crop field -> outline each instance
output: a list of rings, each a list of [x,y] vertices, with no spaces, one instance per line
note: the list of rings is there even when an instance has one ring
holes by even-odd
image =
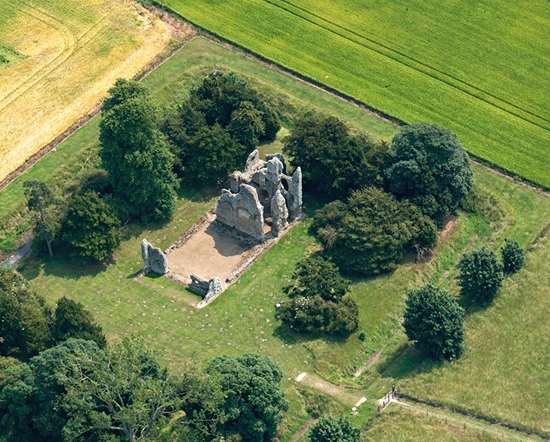
[[[475,166],[476,187],[493,198],[488,205],[499,210],[481,210],[476,213],[462,213],[453,229],[442,238],[430,263],[405,262],[391,275],[353,282],[352,295],[360,308],[360,328],[368,337],[363,342],[353,335],[345,342],[297,337],[283,331],[274,317],[274,304],[284,296],[282,290],[296,263],[319,245],[308,232],[308,219],[296,226],[247,270],[222,296],[206,308],[198,311],[188,304],[198,299],[168,278],[133,278],[142,265],[139,244],[143,237],[166,248],[214,204],[216,195],[206,190],[183,189],[173,221],[164,226],[130,226],[124,230],[124,240],[109,267],[94,266],[66,257],[28,259],[20,268],[35,288],[52,303],[64,294],[85,304],[102,326],[112,342],[131,334],[145,338],[175,373],[196,368],[214,356],[252,351],[270,355],[284,370],[284,390],[291,406],[280,429],[286,442],[308,418],[306,391],[293,378],[304,371],[366,395],[368,400],[354,421],[361,426],[374,414],[375,402],[394,384],[421,397],[449,402],[537,428],[544,428],[544,416],[550,404],[541,386],[549,384],[543,368],[546,363],[542,341],[549,331],[543,314],[548,312],[548,281],[540,275],[549,275],[547,228],[541,221],[550,219],[550,198],[479,166]],[[462,361],[437,367],[420,363],[413,351],[402,349],[405,339],[400,322],[406,290],[430,279],[455,291],[455,264],[462,253],[484,244],[496,250],[508,236],[529,248],[527,269],[509,280],[491,308],[469,313],[466,323],[466,353]],[[172,104],[175,97],[182,97],[199,74],[214,67],[230,68],[247,77],[258,87],[279,100],[286,128],[291,128],[293,112],[302,107],[320,108],[341,116],[352,126],[370,132],[374,137],[388,139],[397,130],[393,125],[335,97],[204,38],[195,38],[144,80],[164,107]],[[22,204],[21,183],[32,176],[52,183],[62,192],[69,192],[76,179],[97,163],[98,118],[93,119],[0,194],[0,212],[17,218]],[[418,428],[431,428],[434,441],[450,428],[441,420],[400,413],[404,416],[385,415],[374,421],[373,434],[395,434],[397,419],[404,419],[403,430],[418,435]],[[492,440],[485,434],[457,428],[455,433],[473,440]],[[355,378],[354,374],[375,354],[381,354],[380,361]],[[263,150],[278,150],[284,130],[277,141]],[[514,366],[506,364],[511,360],[504,348],[514,353]]]
[[[71,0],[56,1],[40,0],[1,0],[0,5],[0,181],[34,154],[94,108],[117,78],[131,77],[140,71],[166,48],[172,38],[172,31],[169,26],[133,1],[103,0],[83,1]]]
[[[360,0],[317,1],[304,0],[159,0],[164,4],[191,21],[281,64],[408,122],[428,121],[436,123],[455,131],[470,152],[507,170],[549,188],[550,140],[550,103],[545,92],[550,89],[550,9],[544,0],[524,2],[493,1],[439,2],[435,0],[364,1]]]

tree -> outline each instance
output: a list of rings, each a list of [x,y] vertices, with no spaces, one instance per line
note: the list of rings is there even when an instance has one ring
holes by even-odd
[[[0,358],[0,426],[3,440],[7,442],[33,442],[37,440],[32,424],[33,414],[32,398],[34,379],[32,371],[26,363],[10,358]]]
[[[96,324],[90,312],[84,308],[82,304],[64,297],[58,300],[53,322],[53,337],[58,344],[70,338],[75,338],[94,341],[100,348],[105,348],[107,343],[104,335],[100,326]]]
[[[299,296],[287,301],[281,302],[276,313],[276,318],[280,320],[288,327],[300,333],[315,334],[325,334],[340,337],[346,337],[358,329],[358,309],[356,304],[348,295],[338,302],[328,301],[317,295],[310,297]]]
[[[461,288],[461,294],[477,302],[484,304],[490,303],[500,288],[503,278],[503,270],[494,253],[486,248],[480,248],[464,255],[458,264],[459,270],[458,282]]]
[[[56,211],[56,199],[53,193],[45,183],[34,180],[24,182],[23,186],[27,202],[27,207],[33,215],[34,221],[34,236],[36,241],[44,241],[47,247],[50,257],[53,256],[53,251],[52,244],[55,239],[59,226],[58,217]]]
[[[240,435],[243,441],[251,441],[266,442],[274,439],[278,425],[282,417],[282,412],[287,410],[287,404],[283,397],[280,387],[282,376],[281,370],[267,357],[251,354],[246,354],[236,358],[226,356],[218,357],[212,360],[208,367],[207,372],[218,380],[226,397],[223,407],[226,419],[223,429],[228,435],[235,434]]]
[[[49,346],[51,339],[50,327],[51,323],[51,312],[43,298],[32,291],[22,276],[15,272],[0,269],[0,356],[11,356],[25,360],[30,358]]]
[[[162,131],[168,137],[174,156],[174,166],[176,174],[183,177],[185,173],[187,147],[191,144],[194,136],[198,133],[200,129],[207,128],[206,120],[203,114],[194,108],[187,102],[178,106],[174,111],[168,112],[168,115],[162,124]]]
[[[524,262],[524,251],[516,241],[508,239],[506,239],[505,243],[501,250],[502,257],[503,269],[506,274],[510,274],[518,272],[523,266]]]
[[[352,135],[345,123],[334,117],[328,117],[312,113],[307,113],[298,119],[289,137],[285,139],[284,152],[291,158],[291,162],[294,167],[301,166],[305,188],[312,192],[332,199],[346,197],[354,190],[369,185],[380,185],[383,181],[377,166],[369,160],[375,157],[380,146],[373,145],[364,134],[358,135]]]
[[[339,271],[335,264],[329,259],[318,253],[315,253],[298,263],[294,272],[291,283],[285,288],[285,292],[292,297],[312,297],[318,295],[325,300],[339,302],[349,289],[349,282],[339,275]]]
[[[399,198],[405,198],[417,205],[423,212],[434,220],[438,226],[442,225],[446,217],[455,213],[464,197],[468,194],[472,186],[472,172],[469,166],[468,156],[455,135],[445,129],[430,124],[414,124],[405,127],[393,139],[387,155],[384,172],[387,189]]]
[[[235,113],[244,102],[248,102],[260,115],[263,128],[258,138],[262,141],[273,141],[280,127],[280,121],[277,113],[264,97],[258,94],[249,84],[246,80],[232,72],[225,72],[216,70],[207,74],[197,86],[191,90],[189,104],[195,109],[203,114],[209,127],[218,124],[225,129],[230,123]]]
[[[435,359],[443,359],[452,360],[458,358],[463,350],[463,330],[464,312],[458,303],[447,291],[429,284],[420,288],[410,291],[407,298],[404,319],[404,328],[409,339],[415,342],[415,346],[420,350]]]
[[[61,344],[44,351],[34,358],[29,363],[9,368],[8,374],[0,377],[0,415],[2,420],[10,423],[6,436],[9,441],[89,440],[123,440],[132,441],[148,439],[154,440],[170,419],[177,421],[181,402],[177,395],[175,385],[165,370],[161,368],[152,354],[140,341],[126,339],[104,352],[93,341],[70,339]],[[17,434],[21,427],[27,433]],[[21,436],[28,434],[28,438]]]
[[[226,179],[228,173],[241,167],[244,163],[249,152],[247,148],[234,140],[229,133],[216,123],[214,126],[201,128],[187,146],[184,155],[185,172],[186,176],[202,185],[217,184]]]
[[[338,418],[330,417],[323,417],[314,425],[309,434],[309,442],[360,442],[360,430],[353,427],[349,421],[349,420],[342,416]]]
[[[240,105],[231,115],[231,120],[228,126],[229,133],[236,141],[244,146],[249,150],[255,149],[259,142],[259,140],[263,138],[265,131],[265,125],[262,119],[262,114],[249,102],[244,100]]]
[[[210,377],[200,374],[191,373],[192,367],[183,377],[181,381],[178,385],[178,395],[182,400],[182,408],[185,414],[173,433],[169,435],[168,441],[178,440],[184,442],[208,442],[219,439],[217,437],[221,435],[226,418],[223,409],[225,395],[215,377]]]
[[[106,112],[116,106],[123,103],[132,98],[139,97],[148,97],[149,92],[144,83],[134,80],[118,79],[113,87],[108,92],[108,96],[105,100],[102,107],[102,111]]]
[[[120,243],[119,227],[120,223],[111,206],[106,203],[96,192],[84,192],[73,197],[70,202],[62,224],[62,238],[69,244],[82,256],[99,261],[103,261],[111,256]]]
[[[114,195],[129,215],[140,219],[162,221],[169,219],[175,209],[175,203],[177,182],[173,171],[174,159],[164,136],[161,132],[157,109],[153,104],[147,91],[139,88],[128,93],[127,88],[120,92],[116,85],[106,103],[113,103],[103,108],[100,128],[101,156],[102,165],[108,173],[113,187]]]
[[[411,251],[417,246],[430,249],[436,241],[435,225],[410,203],[397,201],[393,196],[375,188],[367,188],[354,192],[345,203],[333,203],[326,209],[316,215],[312,227],[315,233],[324,244],[326,250],[343,273],[364,276],[375,275],[391,271],[406,252]]]

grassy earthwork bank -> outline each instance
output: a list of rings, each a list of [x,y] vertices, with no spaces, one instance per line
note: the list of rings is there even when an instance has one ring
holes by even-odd
[[[550,61],[550,10],[544,0],[511,3],[504,0],[455,2],[421,1],[378,1],[344,0],[334,2],[307,0],[157,0],[187,19],[276,62],[408,122],[433,122],[455,131],[470,152],[505,169],[546,187],[550,187],[548,138],[550,133],[550,105],[543,92],[550,88],[547,72]]]
[[[542,343],[548,334],[548,324],[540,317],[548,310],[549,241],[542,234],[548,230],[542,220],[550,220],[550,200],[546,195],[475,165],[476,186],[483,198],[475,213],[461,213],[456,223],[443,236],[430,263],[404,262],[392,275],[353,282],[352,294],[360,309],[360,330],[367,334],[364,342],[355,333],[345,342],[295,336],[282,329],[274,317],[274,305],[285,296],[282,291],[299,260],[319,246],[308,232],[308,219],[296,226],[254,264],[222,296],[206,308],[198,311],[190,305],[198,299],[170,279],[135,277],[142,265],[139,244],[143,237],[162,247],[168,247],[214,204],[216,194],[184,189],[172,222],[163,226],[129,226],[124,229],[124,240],[115,254],[113,263],[102,267],[59,255],[52,259],[33,257],[22,263],[20,270],[31,280],[32,286],[52,303],[63,295],[84,303],[101,325],[112,342],[133,333],[144,337],[175,374],[195,369],[216,355],[255,352],[270,355],[284,370],[284,390],[291,406],[280,429],[285,441],[305,422],[315,393],[293,382],[296,375],[303,372],[313,373],[329,381],[368,396],[354,422],[362,426],[373,414],[376,402],[394,383],[420,397],[452,403],[542,430],[550,399],[542,394],[549,382],[542,367],[548,366]],[[455,265],[462,253],[484,244],[496,250],[508,236],[529,249],[526,269],[508,280],[492,307],[469,312],[466,322],[466,353],[460,361],[436,366],[426,363],[407,347],[400,323],[406,291],[430,279],[455,291]],[[161,105],[170,105],[174,99],[185,96],[187,88],[204,71],[216,66],[231,69],[249,78],[257,87],[276,97],[288,127],[292,114],[304,105],[338,115],[354,127],[370,132],[374,137],[388,139],[395,133],[396,127],[318,89],[273,70],[249,58],[203,38],[196,38],[145,79]],[[22,182],[34,177],[54,184],[65,195],[97,161],[98,117],[94,119],[0,193],[0,219],[10,220],[4,234],[4,245],[15,242],[16,225],[24,222]],[[433,441],[446,426],[404,416],[404,429],[414,436],[420,427],[435,426]],[[372,427],[381,434],[394,433],[395,421],[383,415]],[[377,353],[380,359],[357,377],[353,375]],[[330,406],[348,412],[349,405],[334,403]],[[277,150],[278,142],[268,148]]]

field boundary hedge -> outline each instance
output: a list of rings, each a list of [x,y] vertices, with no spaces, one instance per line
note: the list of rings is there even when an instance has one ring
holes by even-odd
[[[196,28],[200,34],[204,35],[223,44],[227,44],[256,59],[270,66],[307,83],[325,91],[353,104],[366,111],[374,114],[398,126],[405,126],[411,124],[406,121],[385,112],[369,104],[350,95],[291,68],[268,57],[251,50],[243,45],[206,28],[192,20],[189,19],[163,3],[159,0],[139,0],[144,4],[149,6],[152,5],[174,16],[184,20]],[[527,185],[532,188],[545,193],[550,194],[550,186],[545,186],[522,176],[510,170],[496,164],[468,151],[468,155],[476,162],[520,183]]]

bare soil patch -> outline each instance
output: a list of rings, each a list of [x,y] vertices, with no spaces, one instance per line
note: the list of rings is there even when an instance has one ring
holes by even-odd
[[[214,222],[215,215],[209,214],[182,243],[168,250],[168,265],[171,274],[176,275],[178,280],[188,283],[192,274],[206,280],[218,277],[222,282],[230,280],[232,276],[247,260],[255,248],[248,245],[243,241],[228,233],[225,229]]]

